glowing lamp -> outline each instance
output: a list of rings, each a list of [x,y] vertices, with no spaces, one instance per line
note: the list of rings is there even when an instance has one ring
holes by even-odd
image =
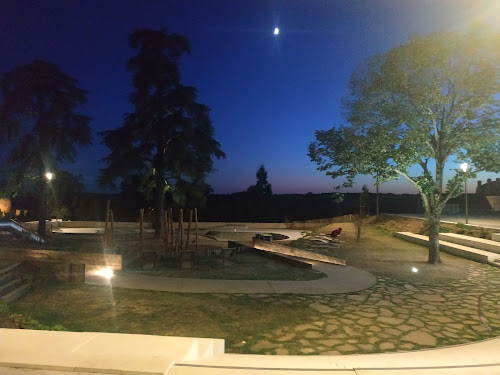
[[[103,277],[109,280],[110,279],[114,276],[113,270],[108,267],[96,271],[95,274],[99,276]]]

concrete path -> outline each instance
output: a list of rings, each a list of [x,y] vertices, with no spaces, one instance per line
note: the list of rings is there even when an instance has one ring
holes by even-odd
[[[332,265],[318,262],[311,262],[314,270],[325,273],[327,277],[318,280],[302,281],[277,281],[255,280],[231,280],[175,278],[130,274],[123,272],[116,275],[110,280],[90,272],[86,272],[86,283],[97,285],[106,285],[123,288],[188,293],[227,293],[270,294],[310,294],[314,295],[356,292],[372,287],[377,281],[376,277],[368,272],[353,267]]]

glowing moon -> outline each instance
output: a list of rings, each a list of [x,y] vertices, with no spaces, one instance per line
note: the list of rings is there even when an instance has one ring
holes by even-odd
[[[274,31],[274,35],[278,35],[279,33],[279,28],[277,27],[275,27]]]

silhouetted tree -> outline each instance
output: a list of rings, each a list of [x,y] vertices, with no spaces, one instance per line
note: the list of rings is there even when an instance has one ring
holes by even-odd
[[[263,164],[261,165],[257,171],[256,176],[257,180],[255,185],[251,185],[247,190],[247,197],[246,203],[247,207],[246,211],[249,218],[253,221],[267,221],[271,220],[273,216],[272,197],[272,189],[271,185],[267,180],[267,172]]]
[[[203,181],[212,169],[213,163],[212,157],[222,158],[226,155],[220,150],[220,145],[214,138],[214,131],[207,106],[197,102],[197,92],[195,88],[181,85],[179,66],[181,57],[189,51],[189,42],[184,36],[168,33],[164,30],[141,29],[133,32],[129,38],[129,46],[137,51],[137,55],[128,60],[127,68],[133,74],[132,81],[135,90],[130,97],[130,101],[134,107],[134,112],[126,114],[123,125],[115,130],[102,132],[105,145],[110,149],[110,154],[104,160],[108,166],[101,170],[100,185],[112,185],[118,179],[133,174],[143,175],[148,182],[142,185],[153,192],[154,224],[157,236],[163,232],[163,214],[166,191],[182,187],[176,183],[183,181]]]
[[[344,105],[348,126],[316,132],[316,142],[311,143],[309,153],[311,159],[319,165],[319,169],[325,171],[334,178],[343,176],[347,178],[345,186],[351,186],[356,174],[378,174],[379,183],[402,176],[418,188],[429,222],[429,255],[428,262],[433,264],[441,262],[439,250],[439,230],[442,209],[448,200],[460,193],[465,179],[473,177],[480,171],[500,172],[500,84],[499,80],[500,62],[500,33],[479,27],[466,32],[442,32],[429,35],[413,37],[407,42],[371,59],[359,70],[352,75],[350,82],[350,96],[346,98]],[[449,161],[455,163],[454,175],[446,184],[444,176],[445,165]],[[466,172],[460,171],[460,162],[466,162],[472,167]],[[411,166],[419,166],[420,172],[413,175]]]
[[[64,74],[54,63],[38,60],[29,64],[17,67],[3,75],[1,82],[0,135],[4,141],[14,141],[13,146],[8,157],[11,174],[11,189],[15,190],[26,180],[35,180],[38,187],[39,213],[39,235],[45,235],[47,212],[47,182],[44,175],[48,171],[56,171],[59,162],[68,161],[73,162],[76,155],[76,146],[85,146],[91,144],[90,117],[74,112],[77,108],[86,102],[86,91],[78,87],[76,79]]]
[[[253,195],[257,198],[268,198],[272,196],[272,186],[267,180],[268,173],[264,166],[265,165],[261,165],[258,170],[256,174],[257,181],[255,185],[250,186],[247,191]]]

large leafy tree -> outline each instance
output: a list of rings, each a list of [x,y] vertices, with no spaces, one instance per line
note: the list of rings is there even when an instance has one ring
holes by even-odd
[[[3,75],[1,80],[0,135],[3,141],[8,141],[12,143],[8,157],[9,168],[12,173],[10,181],[12,186],[19,186],[28,180],[36,181],[39,194],[39,235],[45,235],[47,212],[47,190],[48,184],[45,178],[46,171],[55,171],[59,163],[66,161],[73,162],[77,151],[75,146],[85,146],[91,144],[90,117],[76,112],[77,108],[86,102],[86,91],[78,87],[77,80],[65,74],[54,63],[38,60],[29,64],[17,67]]]
[[[101,185],[111,185],[118,179],[134,174],[144,176],[144,187],[152,191],[154,211],[154,223],[157,234],[161,234],[166,190],[171,188],[179,190],[187,184],[200,184],[212,169],[213,164],[212,157],[220,158],[225,156],[214,136],[214,131],[207,106],[197,102],[197,92],[195,87],[181,85],[179,66],[181,57],[190,51],[188,40],[183,36],[160,30],[141,29],[133,32],[129,38],[129,46],[138,53],[128,61],[127,66],[133,76],[132,81],[134,90],[129,99],[135,111],[125,115],[123,125],[114,130],[102,132],[104,142],[111,152],[104,160],[107,165],[101,172],[100,181]]]
[[[358,174],[377,174],[380,183],[401,176],[411,182],[419,191],[429,222],[429,263],[441,263],[439,249],[439,233],[441,212],[446,202],[452,197],[460,194],[465,179],[472,177],[479,171],[500,172],[500,166],[500,39],[498,33],[478,27],[465,32],[442,32],[424,36],[416,36],[386,53],[372,58],[352,75],[349,88],[350,94],[343,103],[347,125],[325,131],[316,131],[316,141],[310,144],[309,157],[319,165],[318,169],[325,171],[334,178],[344,176],[346,186],[352,186],[354,177]],[[469,169],[465,172],[460,169],[459,163],[468,163]],[[451,177],[446,182],[445,171],[450,169]]]

